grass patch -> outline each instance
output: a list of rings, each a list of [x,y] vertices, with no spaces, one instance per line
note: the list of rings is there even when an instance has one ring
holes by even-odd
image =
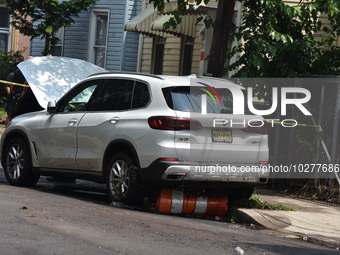
[[[272,204],[265,201],[261,200],[259,196],[253,196],[247,200],[241,200],[236,202],[238,203],[234,204],[238,207],[247,208],[263,209],[274,210],[291,211],[295,211],[295,209],[290,207],[285,206],[281,204]]]
[[[6,118],[7,116],[7,112],[5,108],[1,107],[0,108],[0,118]]]
[[[0,117],[6,117],[7,116],[7,112],[5,107],[0,107]]]

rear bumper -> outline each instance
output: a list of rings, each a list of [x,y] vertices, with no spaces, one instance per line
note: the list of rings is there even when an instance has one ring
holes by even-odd
[[[202,184],[202,182],[217,183],[234,183],[255,184],[266,183],[270,174],[266,169],[265,165],[255,164],[221,164],[190,162],[192,163],[180,162],[175,162],[155,161],[148,168],[139,169],[139,177],[142,183],[148,185],[157,185],[181,183],[198,183]]]

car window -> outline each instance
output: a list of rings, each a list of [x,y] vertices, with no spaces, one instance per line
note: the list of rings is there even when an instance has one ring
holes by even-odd
[[[57,108],[57,112],[65,112],[63,113],[72,112],[84,111],[86,110],[91,99],[97,87],[103,83],[103,80],[92,80],[94,81],[89,81],[79,85],[70,91],[61,101]]]
[[[92,85],[89,87],[85,88],[82,92],[78,94],[73,98],[71,99],[70,103],[83,103],[88,102],[91,96],[96,88],[96,85]]]
[[[142,108],[146,106],[149,102],[150,100],[150,96],[148,86],[145,84],[137,81],[135,84],[135,86],[133,96],[132,109]]]
[[[134,80],[114,79],[108,79],[101,90],[99,94],[96,98],[92,110],[97,111],[108,111],[129,110],[131,107],[131,99],[133,90]]]
[[[202,95],[206,94],[206,98],[207,112],[210,113],[224,114],[227,113],[233,113],[233,98],[232,94],[229,89],[223,88],[215,88],[216,95],[211,94],[211,92],[209,96],[204,88],[200,87],[179,86],[177,87],[169,87],[163,89],[163,94],[165,98],[168,105],[171,109],[188,112],[201,112]],[[250,112],[245,104],[245,110],[246,114],[250,114]]]

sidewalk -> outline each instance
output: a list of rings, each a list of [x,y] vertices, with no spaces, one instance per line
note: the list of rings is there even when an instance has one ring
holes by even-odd
[[[263,210],[257,209],[245,209],[241,208],[237,209],[237,216],[239,220],[245,223],[253,224],[285,234],[285,237],[301,239],[340,250],[340,206],[332,205],[299,199],[295,199],[291,197],[281,195],[271,190],[263,189],[257,189],[256,194],[263,200],[273,204],[281,204],[295,209],[296,211]]]

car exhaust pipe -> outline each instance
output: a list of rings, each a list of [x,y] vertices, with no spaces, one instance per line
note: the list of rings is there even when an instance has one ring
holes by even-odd
[[[167,189],[163,189],[158,196],[154,205],[156,211],[160,213],[166,213],[188,215],[211,216],[215,216],[224,217],[228,210],[228,196],[211,197],[199,196],[187,193],[177,190]]]

